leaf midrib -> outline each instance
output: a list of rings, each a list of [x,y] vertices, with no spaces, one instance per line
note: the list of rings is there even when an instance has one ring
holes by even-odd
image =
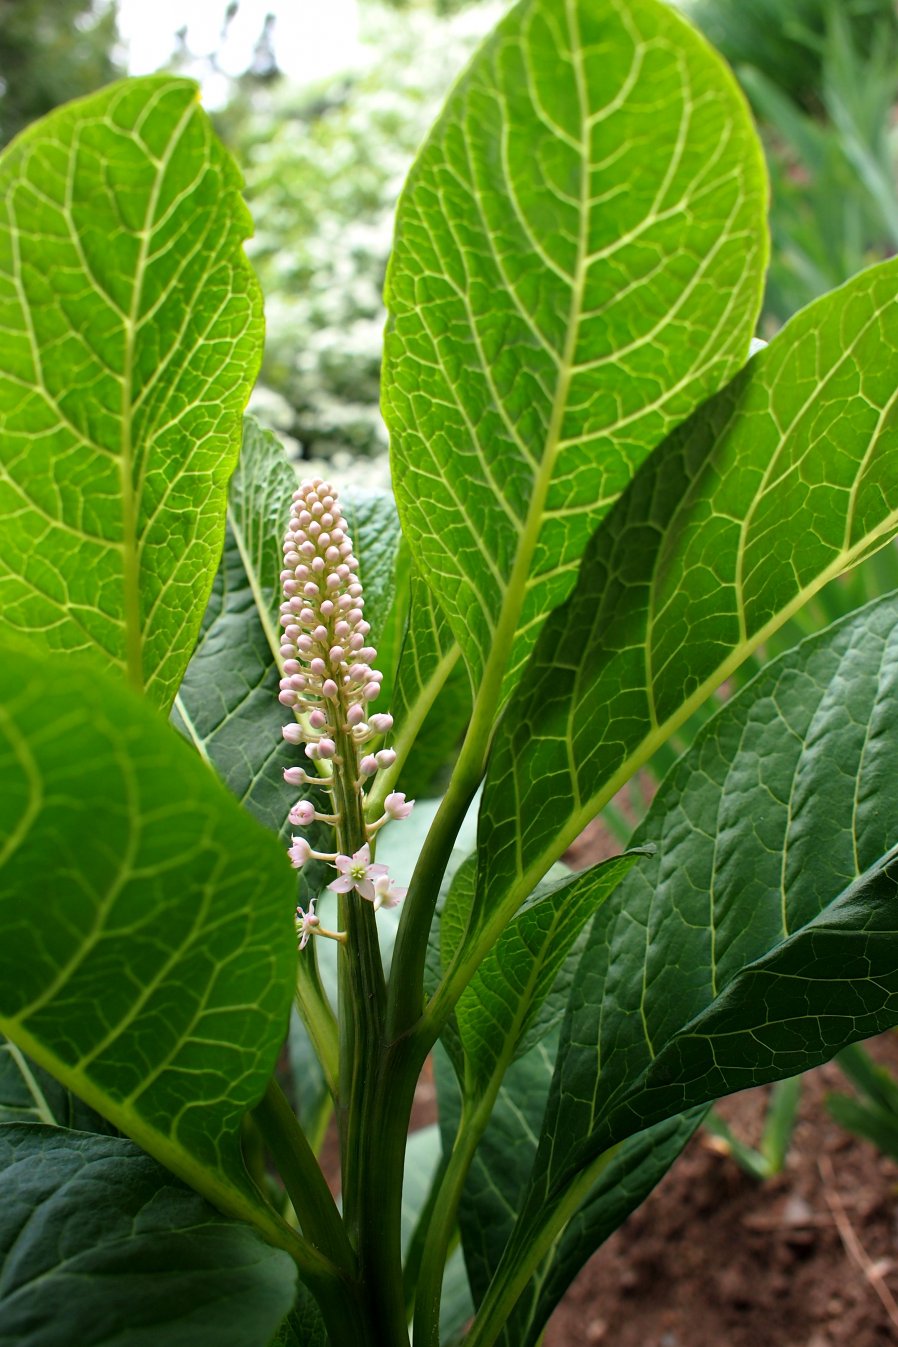
[[[491,718],[503,700],[501,686],[511,654],[519,617],[528,588],[532,559],[540,537],[548,494],[553,479],[574,368],[585,289],[589,212],[588,204],[589,170],[585,145],[580,156],[580,204],[576,267],[571,282],[572,289],[564,350],[560,359],[554,399],[542,457],[534,479],[529,507],[520,534],[520,539],[494,634],[491,653],[485,666],[472,717],[472,726],[477,726],[487,715]],[[582,124],[587,121],[588,107],[574,0],[564,0]]]
[[[193,117],[197,104],[191,98],[171,134],[162,156],[157,162],[157,169],[144,215],[130,308],[124,319],[125,344],[122,383],[120,445],[119,463],[122,503],[123,612],[125,632],[126,671],[129,680],[138,692],[144,693],[143,643],[140,584],[141,574],[141,551],[139,539],[140,495],[134,484],[135,456],[132,415],[134,399],[134,363],[147,262],[163,180],[187,123]],[[77,140],[71,152],[74,156],[78,146]]]

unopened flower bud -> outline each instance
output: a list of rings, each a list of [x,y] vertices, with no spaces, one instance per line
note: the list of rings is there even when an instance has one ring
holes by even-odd
[[[309,801],[300,801],[291,810],[288,816],[288,821],[292,824],[298,826],[310,826],[315,820],[316,812],[313,804]]]
[[[291,837],[292,844],[288,851],[288,855],[294,868],[299,869],[310,859],[312,850],[308,842],[303,838]]]
[[[391,792],[384,801],[384,811],[391,819],[400,820],[409,816],[412,811],[415,801],[407,801],[403,792]]]

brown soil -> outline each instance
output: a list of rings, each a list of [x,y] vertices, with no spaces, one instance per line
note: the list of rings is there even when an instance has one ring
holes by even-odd
[[[800,1116],[784,1172],[762,1184],[750,1178],[701,1131],[647,1201],[589,1262],[571,1288],[545,1333],[545,1347],[839,1347],[885,1347],[898,1339],[898,1166],[868,1143],[850,1136],[831,1120],[822,1102],[827,1091],[847,1089],[845,1078],[832,1064],[806,1076]],[[763,1087],[724,1100],[718,1108],[736,1135],[754,1145],[759,1139],[767,1094]],[[872,1055],[898,1073],[898,1037],[890,1034],[869,1045]]]

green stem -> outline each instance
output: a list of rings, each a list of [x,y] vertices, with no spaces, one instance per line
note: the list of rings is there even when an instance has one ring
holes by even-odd
[[[391,978],[386,1019],[388,1039],[393,1042],[409,1031],[419,1018],[423,1007],[423,983],[427,946],[441,881],[459,830],[485,771],[489,722],[486,716],[475,712],[447,791],[439,807],[417,861],[397,931],[392,962],[394,967],[402,970],[402,977]]]
[[[336,1098],[338,1085],[339,1055],[337,1022],[320,978],[315,942],[311,941],[297,962],[296,1006],[311,1040],[325,1076],[331,1095]]]
[[[272,1078],[260,1103],[253,1114],[277,1167],[298,1218],[304,1239],[332,1262],[343,1276],[353,1276],[355,1271],[355,1257],[333,1198],[312,1150],[276,1080]]]
[[[339,1027],[340,1043],[339,1108],[344,1219],[349,1237],[357,1251],[361,1293],[375,1342],[381,1347],[407,1347],[399,1234],[376,1183],[383,1157],[398,1147],[403,1152],[412,1098],[404,1115],[400,1107],[397,1119],[384,1117],[383,1095],[395,1111],[396,1095],[392,1080],[385,1075],[386,1059],[384,1030],[386,991],[374,906],[351,891],[341,897],[341,925],[347,937],[339,956]],[[338,768],[334,777],[340,849],[348,855],[359,851],[367,842],[362,797],[356,784],[357,752],[349,732],[339,732],[336,737]],[[402,1168],[400,1164],[396,1195],[397,1209],[401,1209]]]
[[[414,1334],[415,1347],[439,1347],[440,1307],[444,1274],[456,1228],[458,1210],[465,1181],[475,1152],[492,1111],[494,1096],[488,1101],[480,1101],[472,1113],[467,1114],[464,1106],[453,1149],[440,1181],[432,1207],[432,1216],[427,1231],[415,1295]]]
[[[401,1253],[401,1206],[405,1153],[411,1109],[422,1058],[417,1043],[407,1039],[390,1046],[381,1056],[362,1157],[364,1176],[359,1241],[360,1257],[372,1318],[379,1325],[383,1347],[408,1347],[408,1339]]]

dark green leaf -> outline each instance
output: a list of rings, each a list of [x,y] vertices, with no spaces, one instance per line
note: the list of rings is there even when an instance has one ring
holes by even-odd
[[[401,537],[395,502],[389,492],[357,490],[340,492],[341,501],[354,547],[354,554],[359,562],[359,574],[364,586],[365,616],[370,625],[369,643],[380,650],[382,643],[381,637],[396,599],[396,565]],[[339,491],[339,481],[332,483]]]
[[[522,0],[488,39],[453,92],[413,168],[400,204],[386,290],[390,319],[385,349],[384,411],[391,433],[394,484],[405,534],[418,566],[441,602],[478,687],[486,665],[514,683],[548,613],[569,594],[588,538],[640,463],[669,430],[740,367],[755,325],[766,252],[764,171],[757,138],[733,78],[708,46],[662,0],[629,0],[625,5],[579,0]]]
[[[0,1205],[0,1343],[5,1347],[211,1347],[265,1347],[293,1299],[297,1272],[288,1254],[266,1245],[251,1228],[222,1216],[129,1141],[34,1125],[0,1127],[0,1166],[4,1201]]]
[[[573,1183],[613,1145],[647,1127],[734,1090],[795,1074],[824,1060],[846,1044],[898,1023],[898,863],[887,849],[898,832],[898,800],[887,785],[898,744],[898,596],[874,603],[774,662],[711,720],[661,788],[638,835],[656,841],[659,854],[636,867],[598,914],[578,968],[530,1191],[508,1263],[512,1265]]]
[[[41,637],[53,651],[93,651],[122,671],[158,705],[169,708],[190,656],[221,552],[227,484],[240,444],[240,418],[259,364],[263,334],[260,291],[240,245],[251,230],[237,169],[215,138],[192,83],[164,75],[119,84],[54,112],[24,132],[0,157],[0,486],[0,608],[5,625]]]
[[[53,1077],[7,1039],[0,1038],[0,1123],[39,1123],[88,1132],[114,1134],[116,1130],[109,1122],[68,1091]]]
[[[277,833],[286,830],[286,815],[300,793],[283,782],[282,769],[296,759],[296,752],[285,746],[280,729],[292,716],[278,701],[279,583],[282,541],[297,480],[276,437],[248,419],[244,423],[243,449],[230,486],[225,550],[204,619],[202,633],[175,702],[172,721],[214,767],[235,796],[261,822]]]

